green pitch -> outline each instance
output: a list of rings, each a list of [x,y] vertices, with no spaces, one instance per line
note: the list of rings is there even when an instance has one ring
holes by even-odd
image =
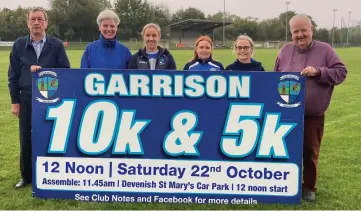
[[[176,209],[180,210],[189,209],[231,209],[235,210],[244,209],[355,209],[361,209],[361,174],[360,170],[361,152],[360,142],[361,138],[361,88],[360,84],[361,72],[361,48],[352,48],[348,49],[336,49],[347,66],[349,71],[347,79],[343,84],[335,88],[331,104],[326,115],[325,132],[322,144],[319,165],[319,177],[317,199],[317,204],[303,203],[299,206],[283,205],[256,205],[252,206],[228,205],[170,204],[144,204],[92,203],[79,202],[72,200],[42,200],[32,198],[32,191],[31,186],[20,190],[15,190],[14,186],[20,178],[19,165],[19,144],[18,119],[11,115],[11,107],[7,84],[7,71],[9,63],[9,51],[0,51],[0,167],[0,209],[45,209],[49,210],[56,209],[105,209],[109,210],[122,209],[165,209],[169,210]],[[263,63],[266,70],[272,70],[278,50],[256,50],[255,58]],[[176,60],[178,69],[183,69],[184,65],[192,56],[192,51],[173,50],[172,53]],[[214,58],[226,66],[234,61],[235,57],[230,50],[219,50],[214,52]],[[83,51],[69,50],[68,54],[73,68],[78,68]]]

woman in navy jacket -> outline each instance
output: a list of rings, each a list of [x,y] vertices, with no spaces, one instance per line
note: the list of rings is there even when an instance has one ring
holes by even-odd
[[[146,70],[144,69],[155,70],[163,69],[172,70],[176,70],[176,64],[174,59],[170,52],[165,48],[158,46],[161,36],[161,30],[158,24],[150,23],[145,25],[142,31],[142,35],[145,46],[144,48],[139,49],[139,51],[132,56],[130,62],[129,60],[128,69],[139,69]]]
[[[190,62],[189,62],[185,65],[184,70],[189,70],[210,71],[215,71],[224,70],[224,69],[223,65],[219,62],[215,61],[212,57],[213,47],[213,43],[210,37],[206,36],[201,36],[195,41],[194,50],[194,55]]]
[[[226,70],[239,71],[265,71],[262,65],[262,63],[257,61],[253,59],[252,58],[254,54],[254,44],[253,40],[249,37],[244,35],[240,35],[234,44],[234,52],[237,56],[237,58],[235,62],[226,67]]]

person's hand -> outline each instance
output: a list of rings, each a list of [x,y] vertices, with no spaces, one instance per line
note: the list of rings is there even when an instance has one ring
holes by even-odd
[[[313,77],[319,75],[320,73],[320,71],[316,68],[309,66],[304,69],[303,70],[301,73],[301,75],[305,76],[309,76]]]
[[[30,69],[32,71],[30,72],[35,72],[39,70],[41,67],[41,66],[36,65],[32,65]]]
[[[11,108],[12,114],[18,117],[19,117],[20,111],[20,104],[12,104]]]

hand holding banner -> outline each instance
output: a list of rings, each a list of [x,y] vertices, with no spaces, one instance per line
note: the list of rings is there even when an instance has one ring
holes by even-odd
[[[33,184],[34,196],[44,198],[69,198],[88,201],[137,202],[183,203],[247,204],[264,203],[300,203],[300,198],[302,159],[304,78],[298,74],[243,72],[153,71],[136,71],[84,70],[44,70],[33,75],[33,156],[35,173]],[[50,76],[57,80],[55,92],[52,96],[43,95],[37,82],[47,79],[46,87],[51,86]],[[279,106],[280,102],[289,106]]]

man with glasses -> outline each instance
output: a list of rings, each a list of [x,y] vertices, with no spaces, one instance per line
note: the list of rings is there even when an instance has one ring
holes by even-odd
[[[47,15],[44,9],[36,8],[29,11],[27,15],[27,24],[30,34],[27,36],[19,38],[15,41],[10,56],[10,63],[8,73],[8,83],[11,99],[12,106],[11,107],[12,114],[19,118],[20,142],[20,167],[22,179],[15,185],[15,188],[19,188],[31,183],[32,181],[32,176],[31,123],[32,89],[32,77],[31,72],[35,72],[41,68],[70,68],[70,64],[63,45],[60,40],[49,35],[46,35],[45,31],[48,24]]]

